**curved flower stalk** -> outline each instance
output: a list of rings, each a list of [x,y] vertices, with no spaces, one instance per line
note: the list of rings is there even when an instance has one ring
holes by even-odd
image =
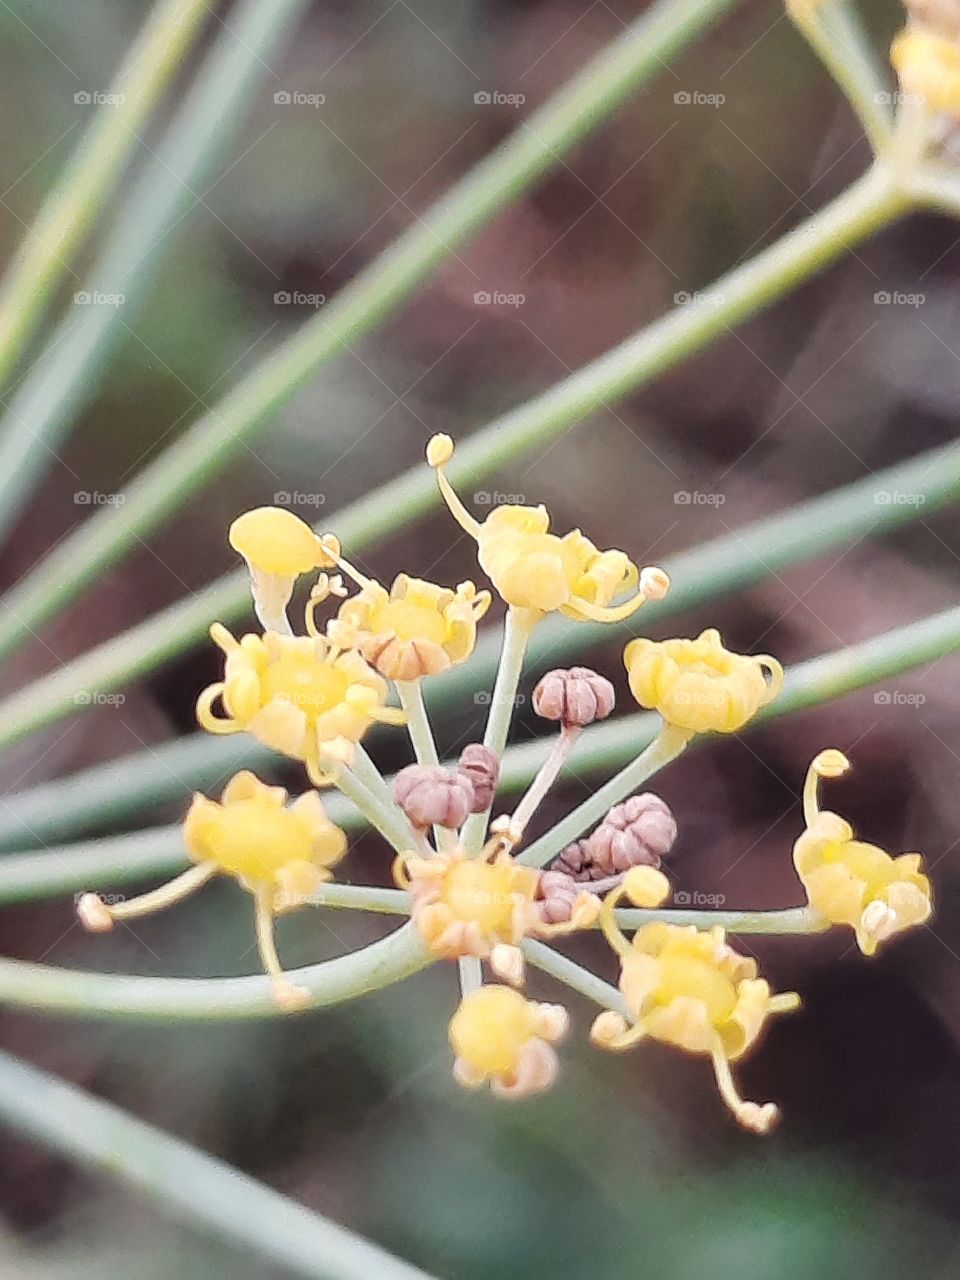
[[[651,878],[660,874],[651,868],[635,868],[605,900],[600,920],[605,936],[621,961],[619,985],[631,1020],[612,1010],[597,1016],[590,1035],[596,1044],[611,1051],[625,1051],[646,1038],[654,1038],[691,1054],[711,1057],[720,1094],[739,1124],[757,1133],[767,1133],[779,1117],[776,1105],[742,1100],[735,1086],[730,1066],[755,1044],[769,1015],[796,1009],[801,1001],[795,993],[772,995],[768,982],[758,977],[756,961],[738,954],[726,942],[723,928],[705,930],[656,921],[640,928],[629,942],[615,922],[613,909],[624,894],[637,906],[650,905]]]
[[[336,779],[339,768],[352,760],[353,750],[373,723],[402,724],[403,713],[386,705],[388,686],[356,651],[339,649],[321,637],[294,637],[268,632],[261,637],[248,634],[238,641],[220,624],[212,625],[210,635],[226,656],[224,680],[205,688],[197,701],[197,717],[201,727],[212,733],[225,734],[246,731],[274,750],[305,763],[309,778],[316,786],[327,786]],[[219,698],[227,714],[219,718],[212,708]]]
[[[834,748],[821,752],[810,764],[804,790],[804,814],[807,828],[794,844],[794,862],[811,906],[832,923],[853,928],[858,946],[865,955],[872,956],[882,942],[905,930],[925,923],[932,913],[932,893],[929,879],[922,872],[922,855],[913,852],[893,857],[878,847],[855,839],[852,827],[837,814],[819,809],[818,787],[820,778],[840,778],[850,767],[848,759]]]
[[[285,789],[265,785],[248,771],[241,771],[227,785],[219,803],[197,793],[183,823],[183,841],[195,866],[162,888],[135,899],[112,904],[95,894],[83,894],[77,906],[82,925],[92,932],[109,932],[117,922],[145,916],[184,899],[216,874],[230,875],[255,898],[257,944],[266,971],[273,979],[278,1005],[288,1011],[305,1005],[309,992],[284,978],[273,936],[273,916],[303,906],[332,875],[332,868],[342,859],[347,847],[346,834],[328,819],[317,792],[306,792],[288,805]]]

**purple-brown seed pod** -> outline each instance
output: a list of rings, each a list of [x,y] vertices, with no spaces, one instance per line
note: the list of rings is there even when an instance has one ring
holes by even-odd
[[[599,868],[604,876],[622,873],[633,866],[644,865],[659,867],[661,860],[671,849],[677,834],[677,825],[669,806],[659,797],[651,793],[641,793],[613,807],[589,838],[588,843],[593,867]]]
[[[462,772],[415,764],[402,769],[393,780],[393,794],[398,804],[416,828],[423,830],[435,825],[447,828],[459,828],[470,813],[474,811],[475,795],[471,779]]]
[[[614,686],[604,677],[587,667],[574,667],[569,669],[555,669],[545,674],[535,688],[532,700],[534,710],[541,717],[560,722],[567,727],[583,727],[610,715],[615,705]]]
[[[474,743],[466,746],[460,756],[458,766],[459,772],[470,780],[473,788],[473,813],[485,813],[492,803],[499,779],[500,766],[496,755],[481,743]]]
[[[538,892],[540,916],[547,924],[566,923],[570,920],[576,900],[584,893],[583,885],[564,872],[554,869],[542,871],[539,879]]]

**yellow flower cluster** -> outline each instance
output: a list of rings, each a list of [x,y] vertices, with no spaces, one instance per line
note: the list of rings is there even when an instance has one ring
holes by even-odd
[[[570,845],[545,873],[512,856],[585,725],[614,709],[613,685],[583,668],[550,672],[550,696],[534,694],[534,711],[560,724],[558,740],[513,812],[487,820],[499,768],[496,732],[464,753],[458,771],[439,766],[418,683],[468,659],[492,596],[468,580],[452,588],[400,573],[387,588],[349,564],[333,534],[320,535],[286,509],[262,507],[239,516],[230,527],[229,541],[247,563],[261,633],[236,638],[217,622],[209,633],[223,654],[223,678],[202,691],[196,709],[200,726],[215,734],[249,733],[266,746],[303,764],[314,787],[339,784],[395,846],[394,880],[408,896],[411,921],[425,949],[435,958],[483,960],[498,980],[467,991],[449,1025],[455,1076],[463,1084],[517,1097],[548,1087],[557,1073],[556,1045],[567,1029],[565,1009],[529,1000],[517,989],[524,977],[524,947],[599,924],[619,960],[619,990],[608,988],[591,1034],[595,1044],[618,1052],[649,1038],[711,1060],[720,1094],[740,1124],[758,1133],[770,1130],[778,1108],[740,1097],[730,1067],[757,1043],[770,1016],[799,1006],[795,993],[774,994],[752,958],[737,953],[708,913],[662,910],[671,889],[657,856],[618,853],[594,881]],[[282,972],[274,936],[275,916],[318,898],[347,849],[346,835],[328,817],[314,789],[294,800],[245,771],[232,778],[219,801],[196,794],[183,823],[183,841],[192,866],[167,885],[129,901],[110,904],[92,893],[81,897],[79,915],[94,932],[180,901],[215,875],[229,875],[254,898],[257,944],[280,1008],[301,1008],[310,995]],[[478,562],[507,606],[514,639],[551,611],[576,621],[618,622],[667,591],[670,580],[659,568],[639,569],[622,550],[600,550],[579,530],[557,535],[543,506],[500,505],[479,522],[465,509],[444,472],[454,452],[449,436],[434,436],[426,452],[447,507],[477,545]],[[846,820],[819,808],[819,779],[840,777],[850,766],[842,753],[829,749],[812,761],[804,788],[805,829],[794,846],[794,862],[809,904],[795,913],[813,930],[831,924],[850,927],[863,953],[931,916],[931,888],[918,853],[895,856],[857,839]],[[737,733],[779,694],[784,674],[776,658],[729,651],[714,628],[694,638],[633,639],[622,656],[635,702],[662,717],[661,734],[612,799],[622,798],[697,733]],[[960,110],[960,52],[929,31],[911,29],[893,47],[903,84],[917,83],[941,110]],[[419,763],[402,771],[392,795],[360,744],[372,724],[403,724],[408,712]],[[300,576],[318,572],[305,608],[305,635],[294,635],[286,613]],[[646,912],[629,940],[617,907],[625,901]],[[345,597],[321,629],[315,610],[332,596]],[[604,820],[599,828],[622,842],[637,835]],[[519,657],[505,649],[500,679],[519,668]],[[389,706],[392,681],[405,710]]]
[[[228,784],[219,803],[197,793],[183,823],[183,840],[194,867],[161,888],[134,899],[110,905],[96,895],[84,894],[77,907],[83,926],[94,932],[108,931],[117,922],[150,914],[184,899],[217,873],[233,876],[255,899],[257,941],[264,967],[272,979],[277,1003],[287,1011],[304,1006],[310,994],[284,977],[273,937],[273,916],[305,904],[332,875],[332,868],[343,856],[348,846],[344,832],[328,819],[317,792],[306,792],[288,806],[286,790],[264,784],[248,771],[241,771]]]
[[[672,639],[660,642],[637,638],[629,643],[623,654],[632,693],[641,706],[657,710],[668,724],[695,733],[735,733],[779,692],[783,679],[782,666],[769,655],[744,656],[725,650],[718,630],[708,628],[695,639]]]
[[[411,893],[413,922],[429,951],[448,960],[470,955],[489,960],[496,975],[516,984],[523,979],[523,957],[518,945],[526,936],[557,937],[592,925],[601,907],[598,897],[584,890],[573,904],[570,920],[561,924],[545,923],[536,898],[541,874],[533,868],[519,865],[495,839],[480,858],[470,858],[462,846],[427,857],[412,855],[398,857],[393,867],[397,884]]]
[[[819,809],[818,779],[840,777],[850,768],[847,758],[834,748],[818,754],[808,771],[804,794],[806,828],[794,845],[794,863],[811,905],[831,923],[852,928],[861,952],[873,956],[879,944],[904,930],[924,923],[932,914],[932,895],[930,881],[922,872],[922,855],[909,853],[893,857],[877,846],[855,839],[852,827],[837,814]]]
[[[643,925],[628,942],[617,924],[612,910],[625,894],[636,905],[647,905],[646,892],[636,893],[630,874],[621,887],[606,897],[600,919],[605,935],[621,960],[619,985],[628,1017],[611,1009],[596,1018],[591,1034],[596,1044],[614,1051],[627,1050],[644,1038],[653,1038],[691,1054],[711,1057],[720,1093],[740,1124],[756,1132],[767,1132],[778,1117],[774,1103],[758,1104],[741,1099],[733,1082],[730,1063],[741,1057],[756,1041],[769,1014],[792,1010],[800,1004],[795,993],[773,996],[766,981],[758,977],[755,960],[739,955],[726,942],[723,929],[676,925],[660,920]]]
[[[622,550],[601,551],[577,529],[561,537],[550,532],[550,516],[543,506],[531,507],[509,504],[498,506],[480,523],[467,511],[447,479],[444,469],[455,449],[448,435],[433,436],[426,451],[429,463],[435,468],[441,493],[458,523],[478,544],[478,561],[508,606],[539,616],[555,610],[572,619],[611,622],[627,618],[648,599],[662,598],[669,586],[669,580],[660,568],[639,571]],[[636,589],[634,595],[617,605],[611,603],[625,591]]]

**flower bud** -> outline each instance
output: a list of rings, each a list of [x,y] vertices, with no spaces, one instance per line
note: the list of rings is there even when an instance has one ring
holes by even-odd
[[[475,798],[473,784],[467,775],[440,767],[412,765],[398,772],[393,783],[393,793],[398,804],[416,828],[425,829],[434,825],[446,828],[458,828],[474,810]]]
[[[535,688],[532,701],[535,712],[543,718],[561,722],[564,726],[582,727],[610,715],[615,705],[615,694],[611,682],[587,667],[574,667],[569,669],[555,669],[544,675]]]
[[[594,865],[589,843],[585,838],[571,843],[558,855],[551,865],[551,871],[562,872],[579,882],[602,878],[606,875],[603,869]]]
[[[539,906],[542,919],[547,923],[565,923],[570,920],[577,898],[583,891],[582,886],[569,875],[560,870],[552,869],[541,872],[538,888]]]
[[[497,756],[483,744],[474,743],[466,746],[460,756],[458,767],[459,773],[469,779],[473,788],[473,807],[471,811],[475,813],[484,813],[491,806],[499,779],[500,766]]]
[[[612,808],[587,842],[593,865],[605,876],[617,874],[639,865],[659,867],[661,860],[671,849],[677,834],[677,824],[668,805],[653,793],[641,793]]]

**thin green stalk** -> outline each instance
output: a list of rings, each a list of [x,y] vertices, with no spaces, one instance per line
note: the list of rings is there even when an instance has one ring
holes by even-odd
[[[352,803],[375,829],[399,852],[415,847],[409,827],[404,816],[392,801],[387,802],[367,785],[361,776],[351,768],[340,769],[336,784],[338,788]],[[356,764],[361,764],[362,760],[358,759]]]
[[[693,925],[703,930],[719,925],[732,934],[759,935],[797,935],[823,932],[830,927],[829,922],[813,908],[805,906],[776,910],[760,911],[663,909],[649,910],[628,908],[619,910],[615,913],[618,922],[624,930],[635,930],[652,921],[659,920],[682,926]]]
[[[430,1280],[426,1273],[236,1169],[108,1103],[8,1055],[0,1053],[0,1122],[23,1138],[120,1184],[178,1218],[295,1274],[313,1280]]]
[[[890,78],[884,74],[857,11],[848,0],[787,0],[787,8],[796,25],[806,38],[852,106],[877,154],[885,150],[892,136],[893,114],[891,107]]]
[[[439,758],[435,741],[424,701],[421,681],[395,682],[401,704],[407,716],[407,728],[417,761],[421,765],[435,767],[439,765]],[[435,847],[439,849],[449,849],[456,841],[456,833],[447,828],[434,826],[433,830]]]
[[[568,844],[580,836],[589,828],[600,822],[610,808],[634,792],[646,781],[683,751],[691,739],[691,733],[665,724],[655,738],[637,757],[520,855],[517,861],[526,865],[542,866],[549,862]],[[582,755],[577,763],[582,766]]]
[[[604,1007],[626,1014],[626,1009],[621,994],[618,989],[554,949],[538,941],[527,939],[521,945],[528,962],[590,1000]]]
[[[12,853],[0,858],[0,906],[91,888],[137,884],[175,872],[187,864],[178,826],[36,852]],[[954,608],[789,668],[781,695],[746,728],[817,706],[928,663],[934,662],[960,649],[960,608]],[[630,761],[654,740],[662,723],[654,712],[619,717],[586,729],[578,742],[577,775],[581,777],[617,768]],[[508,749],[502,762],[501,789],[514,793],[527,785],[550,752],[550,739],[541,739]],[[335,806],[336,796],[326,805],[330,814],[340,825],[355,825],[359,817]],[[697,749],[703,739],[698,738],[690,749]]]
[[[115,182],[137,141],[137,136],[210,11],[208,0],[160,0],[123,62],[111,90],[112,99],[99,106],[88,129],[56,188],[45,202],[0,287],[0,389],[4,384],[40,322],[51,296],[96,217],[109,198]]]
[[[262,975],[225,979],[180,979],[121,976],[65,969],[0,958],[0,1005],[80,1017],[208,1022],[296,1016],[279,1012],[271,979]],[[309,1008],[328,1007],[396,983],[435,962],[408,922],[386,937],[351,953],[304,968],[284,971],[287,980],[310,991]]]
[[[665,600],[645,605],[642,619],[644,627],[747,587],[766,576],[868,534],[879,534],[933,513],[960,497],[960,446],[952,444],[925,453],[676,555],[666,563],[674,584]],[[104,829],[149,805],[181,800],[187,787],[213,788],[237,768],[270,768],[274,754],[246,735],[218,738],[198,733],[99,765],[5,798],[0,805],[0,848],[21,848],[82,833],[93,826]],[[635,633],[636,620],[614,625],[573,623],[561,618],[548,618],[538,625],[528,646],[528,663],[533,670],[585,653],[592,645]],[[492,678],[501,646],[499,636],[491,628],[481,634],[472,659],[426,685],[427,704],[442,714]],[[161,615],[173,630],[181,605]],[[114,667],[115,687],[129,674]],[[890,501],[891,495],[912,495],[914,502]]]
[[[535,623],[535,617],[526,611],[508,607],[504,620],[503,641],[494,688],[491,697],[483,743],[498,759],[502,757],[517,702],[517,693],[528,642]],[[463,827],[461,839],[466,850],[471,853],[478,852],[485,836],[489,819],[489,810],[469,816]]]
[[[8,595],[6,612],[0,620],[0,654],[6,653],[76,596],[78,590],[105,571],[211,478],[271,420],[273,413],[328,361],[386,317],[449,256],[449,252],[494,217],[602,121],[682,47],[731,4],[733,0],[658,0],[563,88],[421,216],[389,248],[268,359],[244,378],[221,402],[202,415],[176,443],[148,466],[126,490],[126,502],[103,517],[106,507],[58,546],[29,578]],[[422,490],[414,505],[422,505]]]
[[[68,429],[92,397],[99,377],[116,343],[128,336],[131,319],[155,270],[174,241],[170,233],[194,203],[216,161],[234,139],[257,98],[258,87],[270,74],[268,61],[307,6],[308,0],[275,0],[267,6],[259,0],[243,0],[232,10],[229,27],[222,27],[170,125],[104,238],[104,247],[85,277],[80,291],[124,295],[123,307],[97,305],[75,308],[59,324],[44,350],[17,388],[0,423],[0,536],[13,525],[37,482],[53,460]]]

